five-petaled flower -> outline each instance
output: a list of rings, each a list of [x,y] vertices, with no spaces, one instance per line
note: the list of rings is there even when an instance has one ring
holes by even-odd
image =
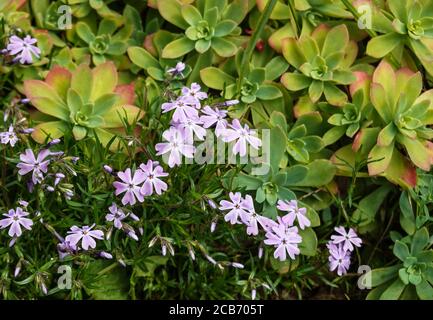
[[[234,145],[232,150],[234,155],[238,154],[242,157],[247,154],[247,144],[251,145],[254,149],[258,150],[261,145],[262,145],[262,141],[255,135],[257,135],[255,131],[250,129],[246,123],[243,128],[238,119],[234,119],[232,123],[229,128],[225,130],[222,136],[223,141],[228,142],[237,141]]]
[[[8,131],[0,133],[0,142],[3,144],[10,144],[13,148],[18,140],[18,138],[16,134],[12,125],[10,125]]]
[[[284,223],[280,223],[277,227],[272,227],[272,231],[268,231],[265,235],[267,239],[263,240],[265,244],[275,246],[274,257],[279,259],[281,261],[285,261],[287,257],[286,252],[293,261],[296,255],[300,255],[300,250],[297,245],[302,242],[302,237],[298,233],[298,227],[287,227]]]
[[[167,74],[168,73],[172,75],[175,76],[182,73],[184,70],[186,66],[183,62],[177,62],[176,66],[167,70]]]
[[[168,175],[159,164],[160,163],[156,161],[148,160],[147,164],[140,164],[140,168],[143,172],[145,176],[145,179],[140,191],[145,196],[152,195],[154,191],[159,195],[161,195],[163,191],[167,191],[167,184],[159,178],[163,177],[167,177]]]
[[[9,38],[9,43],[7,46],[8,53],[13,56],[15,56],[14,61],[18,61],[22,64],[29,64],[33,63],[33,56],[39,59],[41,51],[35,44],[37,43],[37,39],[33,38],[28,35],[23,39],[22,39],[14,35]]]
[[[103,232],[99,230],[92,230],[95,225],[94,223],[91,227],[87,226],[79,227],[75,226],[71,227],[65,239],[71,246],[78,246],[78,244],[81,240],[81,248],[85,250],[89,250],[89,247],[93,249],[96,247],[96,243],[95,239],[102,240],[104,236]]]
[[[188,97],[180,96],[175,100],[171,102],[167,102],[162,104],[161,108],[163,113],[166,113],[172,110],[174,110],[172,117],[173,122],[180,122],[185,121],[189,118],[194,117],[198,117],[198,111],[195,107],[196,100],[192,97]]]
[[[122,227],[122,220],[126,218],[126,216],[124,212],[119,208],[117,206],[115,203],[112,203],[112,204],[109,208],[110,213],[106,214],[105,219],[108,221],[113,221],[114,225],[117,229],[121,229]]]
[[[340,244],[336,245],[336,244],[331,242],[327,244],[327,246],[330,254],[328,260],[329,258],[329,265],[330,271],[333,271],[337,269],[337,274],[340,276],[346,274],[348,269],[349,269],[351,261],[350,260],[350,252],[343,249],[343,246]]]
[[[201,91],[201,87],[200,85],[196,83],[191,83],[191,88],[185,87],[182,88],[181,93],[182,91],[182,96],[188,98],[192,98],[194,102],[193,104],[195,108],[200,109],[201,107],[201,103],[200,101],[205,99],[208,97],[206,93]]]
[[[20,170],[17,172],[21,175],[25,175],[30,172],[32,172],[32,180],[34,184],[42,183],[43,177],[43,173],[47,173],[48,167],[50,161],[49,159],[45,160],[50,154],[50,151],[47,149],[43,149],[39,152],[37,158],[31,149],[26,149],[24,153],[20,154],[20,158],[21,162],[16,165]]]
[[[282,221],[289,226],[293,226],[295,219],[297,219],[300,228],[305,230],[305,227],[309,227],[311,224],[310,220],[306,217],[307,209],[305,208],[298,208],[298,202],[295,200],[285,201],[287,200],[279,200],[277,206],[278,210],[289,212],[289,213],[282,217]]]
[[[160,143],[156,144],[155,148],[157,151],[157,155],[161,155],[169,153],[168,164],[170,168],[181,164],[181,159],[182,155],[188,158],[194,158],[195,147],[186,140],[184,136],[180,130],[174,127],[169,127],[171,128],[163,132],[163,137],[167,142]]]
[[[25,217],[29,215],[29,213],[22,210],[22,208],[18,207],[15,210],[11,209],[6,213],[2,215],[7,217],[0,220],[0,229],[6,228],[10,226],[8,233],[10,237],[19,237],[22,235],[22,231],[21,226],[30,231],[33,224],[33,220]]]
[[[116,196],[120,194],[125,193],[121,201],[123,205],[129,204],[133,206],[136,202],[136,200],[143,203],[144,199],[143,195],[140,191],[141,185],[145,180],[146,176],[141,169],[137,169],[132,177],[131,169],[127,168],[124,172],[120,171],[117,174],[118,178],[122,180],[120,181],[122,182],[116,181],[112,184],[115,188],[115,194]]]
[[[205,106],[202,110],[202,114],[200,118],[203,124],[204,129],[205,128],[209,128],[215,125],[216,125],[215,131],[215,135],[218,137],[222,135],[225,131],[227,127],[228,123],[229,122],[225,119],[227,115],[227,111],[225,110],[220,110],[217,108],[212,109],[210,106]]]
[[[345,229],[345,228],[341,226],[339,227],[335,227],[335,231],[340,235],[332,235],[331,237],[332,241],[334,244],[338,244],[342,243],[343,245],[343,250],[346,251],[353,251],[354,249],[354,245],[358,247],[360,247],[362,243],[362,241],[357,235],[355,231],[354,231],[351,227],[347,233]]]
[[[232,202],[225,200],[220,201],[220,205],[219,210],[224,211],[230,210],[224,217],[225,221],[230,221],[231,224],[241,223],[237,219],[243,215],[247,216],[249,210],[254,210],[254,208],[251,208],[250,203],[245,201],[242,197],[240,192],[235,193],[231,192],[230,191],[229,196]]]

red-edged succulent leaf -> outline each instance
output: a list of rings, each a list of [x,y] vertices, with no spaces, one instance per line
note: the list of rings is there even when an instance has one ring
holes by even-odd
[[[71,73],[68,69],[61,67],[56,65],[49,71],[46,77],[45,82],[49,85],[54,88],[54,89],[64,101],[66,99],[68,89],[70,86],[72,74]]]
[[[124,85],[120,85],[116,87],[115,92],[116,93],[120,96],[119,104],[128,104],[132,105],[134,103],[135,99],[135,92],[134,85],[132,84],[128,84]]]
[[[67,119],[69,115],[68,109],[66,105],[54,88],[43,81],[37,80],[25,80],[24,83],[24,91],[26,95],[30,100],[33,105],[40,111],[44,113],[63,120]]]
[[[48,140],[56,139],[61,138],[68,129],[68,127],[66,123],[62,121],[49,121],[51,122],[46,122],[36,125],[32,134],[32,138],[37,142],[41,144],[46,142],[48,137]]]
[[[105,63],[101,64],[94,68],[91,72],[93,80],[91,96],[91,100],[94,101],[103,95],[113,93],[118,83],[118,76],[115,65],[110,61]]]
[[[394,150],[394,143],[391,143],[390,145],[382,147],[383,146],[376,145],[373,147],[369,154],[368,160],[370,161],[368,164],[368,170],[370,175],[377,175],[383,173],[388,167],[391,161]]]
[[[388,103],[388,107],[392,110],[396,103],[398,96],[396,98],[396,76],[395,72],[393,68],[386,60],[382,60],[378,67],[376,69],[373,75],[373,79],[372,80],[373,84],[379,84],[383,89],[384,98]],[[376,106],[375,104],[376,109],[383,106]]]
[[[424,143],[417,139],[412,139],[403,135],[399,136],[400,143],[402,143],[405,147],[409,157],[416,166],[426,171],[430,171],[431,163],[430,155],[427,148]]]
[[[287,38],[282,40],[282,51],[283,55],[288,62],[293,66],[298,69],[307,61],[304,54],[298,45],[298,44],[295,38]]]
[[[417,183],[417,174],[416,169],[401,153],[396,150],[394,150],[392,158],[390,163],[388,167],[384,173],[384,176],[390,181],[403,187],[408,188],[414,188]]]
[[[379,128],[362,128],[356,135],[353,143],[352,146],[353,151],[357,152],[361,152],[362,154],[367,155],[368,153],[375,144],[380,130]]]
[[[360,71],[355,71],[354,74],[356,78],[356,81],[350,85],[350,93],[353,98],[354,95],[356,91],[361,90],[363,91],[363,101],[367,101],[369,100],[370,92],[370,87],[372,78],[371,77],[368,73]]]

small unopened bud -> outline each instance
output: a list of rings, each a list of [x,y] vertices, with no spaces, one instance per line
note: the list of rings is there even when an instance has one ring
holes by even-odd
[[[139,227],[138,229],[141,236],[142,235],[144,234],[144,230],[143,227]]]
[[[28,202],[23,200],[19,200],[21,201],[18,201],[19,205],[23,207],[23,208],[27,208],[28,204]]]
[[[15,278],[18,277],[19,273],[20,275],[21,267],[21,259],[17,264],[14,271],[14,276]]]
[[[216,265],[216,261],[211,257],[209,255],[205,255],[205,256],[209,262],[210,262],[215,265]]]
[[[110,227],[106,234],[106,240],[110,240],[112,233],[113,229],[114,228]]]
[[[17,237],[13,237],[9,243],[9,247],[11,247],[16,243]]]
[[[106,165],[104,165],[103,168],[107,173],[111,174],[113,171],[113,170],[110,166]]]
[[[217,223],[216,221],[212,221],[210,228],[211,233],[213,233],[215,231]]]
[[[189,248],[189,254],[192,260],[195,261],[195,254],[193,249],[191,248]]]
[[[54,192],[55,189],[51,186],[47,186],[46,189],[46,190],[50,192]]]
[[[48,294],[48,290],[44,282],[42,280],[41,282],[41,289],[44,295],[47,295]]]
[[[112,259],[113,257],[110,253],[103,251],[99,253],[100,257],[107,259]]]
[[[42,223],[43,223],[43,220],[42,215],[40,211],[36,211],[35,213],[35,217],[40,217],[39,221]]]
[[[19,101],[23,104],[28,104],[30,101],[30,99],[26,98],[24,98]]]
[[[158,237],[154,237],[154,239],[153,237],[151,241],[150,241],[148,246],[149,248],[153,246],[154,244],[155,246],[155,244],[158,239]]]
[[[162,250],[162,255],[165,256],[166,256],[167,250],[167,248],[165,244],[163,244],[161,248]]]
[[[48,147],[50,147],[58,144],[62,141],[59,139],[54,139],[52,140],[48,143]]]
[[[212,200],[211,199],[207,199],[209,200],[207,201],[210,207],[214,209],[218,208],[217,207],[216,203]]]
[[[174,256],[174,248],[171,244],[167,244],[168,249],[171,255]]]
[[[233,99],[235,100],[229,100],[224,102],[225,106],[231,106],[239,104],[239,100]]]
[[[271,288],[268,284],[264,283],[261,285],[268,290],[271,290]]]
[[[263,248],[264,247],[260,246],[258,252],[258,258],[261,259],[263,255]]]
[[[62,157],[60,156],[64,155],[64,152],[62,151],[58,151],[56,152],[50,152],[50,155],[53,156]]]
[[[21,129],[21,133],[26,134],[30,134],[34,132],[34,128],[27,128],[22,130]]]
[[[130,213],[130,216],[133,220],[138,221],[139,221],[138,215],[137,217],[134,213]]]
[[[256,298],[256,292],[257,294],[256,289],[252,289],[251,294],[252,301],[253,300],[257,299]]]
[[[244,267],[244,265],[240,263],[234,262],[231,263],[231,264],[234,268],[243,269]]]
[[[71,160],[74,164],[81,158],[78,157],[72,157]]]
[[[135,232],[131,231],[130,230],[127,234],[129,237],[136,241],[138,241],[138,238]]]
[[[121,259],[118,260],[119,264],[120,264],[124,267],[126,267],[126,263]]]

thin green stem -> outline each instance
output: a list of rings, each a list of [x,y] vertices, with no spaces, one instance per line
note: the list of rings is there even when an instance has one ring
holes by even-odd
[[[258,22],[255,30],[246,48],[241,61],[241,67],[239,75],[238,92],[240,92],[243,80],[247,72],[247,69],[249,65],[249,61],[251,60],[251,56],[258,40],[271,14],[273,9],[277,2],[277,0],[270,0],[264,10]]]
[[[288,3],[290,9],[293,22],[295,26],[296,37],[298,37],[301,32],[301,28],[297,17],[296,14],[296,10],[293,4],[293,0],[289,0]]]
[[[343,4],[345,5],[346,9],[350,11],[356,20],[357,22],[361,17],[361,15],[351,3],[347,0],[342,0]],[[371,37],[376,37],[377,35],[377,33],[373,30],[369,29],[365,29],[366,31],[370,36]]]

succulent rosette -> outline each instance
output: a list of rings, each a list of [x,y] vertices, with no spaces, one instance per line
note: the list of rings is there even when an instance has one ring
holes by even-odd
[[[121,135],[125,124],[132,124],[145,114],[138,107],[134,106],[134,85],[119,85],[117,72],[113,62],[107,62],[92,69],[86,65],[80,65],[73,71],[57,66],[50,70],[44,81],[38,80],[25,80],[24,85],[25,94],[37,111],[33,113],[32,117],[37,124],[31,136],[39,143],[43,143],[48,139],[60,138],[71,131],[76,141],[88,137],[98,138],[103,145],[107,145],[113,138],[115,140],[110,147],[114,151],[122,146],[116,135]]]

